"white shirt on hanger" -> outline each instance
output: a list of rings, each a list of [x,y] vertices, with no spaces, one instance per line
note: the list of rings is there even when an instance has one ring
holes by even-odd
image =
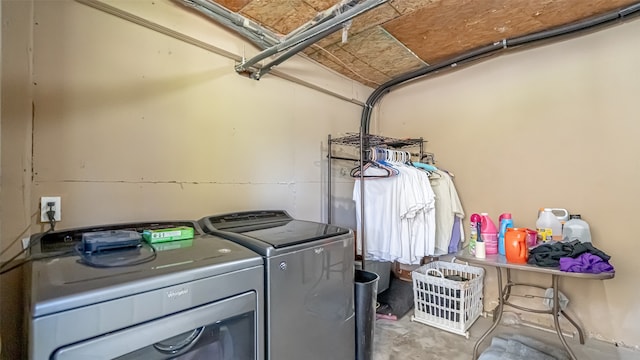
[[[451,177],[445,171],[437,170],[435,175],[430,180],[431,186],[436,196],[435,203],[436,212],[435,221],[435,252],[438,254],[447,254],[449,245],[451,238],[455,217],[464,218],[464,212],[459,198]]]
[[[392,163],[400,174],[387,178],[367,178],[364,190],[365,199],[364,204],[364,227],[366,246],[366,258],[375,260],[388,261],[398,261],[405,264],[419,264],[423,257],[434,254],[435,246],[435,196],[431,188],[427,174],[423,171],[398,163]],[[354,186],[353,198],[356,203],[356,221],[358,228],[357,245],[358,253],[362,253],[361,215],[360,211],[361,195],[361,185],[360,180],[356,179]],[[365,175],[380,175],[382,170],[370,167],[365,170]]]

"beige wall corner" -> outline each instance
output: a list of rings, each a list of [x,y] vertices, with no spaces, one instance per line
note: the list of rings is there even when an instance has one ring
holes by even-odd
[[[205,16],[175,1],[165,0],[151,1],[92,0],[77,0],[89,6],[109,11],[124,18],[136,17],[151,28],[165,28],[176,33],[181,37],[203,42],[220,53],[238,62],[242,58],[250,59],[262,50],[244,40],[242,36],[217,24]],[[302,55],[291,57],[264,77],[280,77],[359,103],[364,103],[373,89],[345,77],[308,59]],[[229,72],[234,72],[233,65],[228,68]]]
[[[326,135],[358,131],[361,106],[353,102],[350,84],[348,96],[337,96],[326,90],[274,76],[255,81],[237,75],[233,69],[234,61],[217,53],[78,2],[36,2],[34,74],[34,183],[32,203],[35,207],[40,196],[62,196],[63,209],[62,227],[145,219],[196,218],[216,212],[255,208],[283,208],[299,218],[322,220],[326,167]],[[174,9],[172,20],[181,23],[183,33],[196,35],[202,25],[213,31],[217,27],[201,19],[182,19],[183,13]],[[304,60],[299,69],[301,73],[323,73]],[[345,80],[325,76],[324,80],[339,85]],[[141,2],[117,2],[117,5],[134,7]],[[219,42],[224,43],[229,35],[226,31]],[[161,1],[162,6],[175,6]]]
[[[1,167],[0,218],[1,225],[0,247],[4,252],[1,257],[1,261],[6,261],[21,250],[19,238],[29,233],[29,226],[31,222],[31,135],[32,103],[31,82],[32,26],[33,6],[31,1],[9,1],[1,3],[2,13],[2,63],[0,75],[2,90],[0,140]],[[22,272],[18,269],[2,275],[1,280],[0,327],[3,339],[1,359],[14,359],[23,358],[21,350],[23,302],[22,295]]]
[[[578,316],[589,334],[597,338],[638,349],[640,345],[640,306],[637,301],[640,296],[640,289],[636,286],[638,270],[636,248],[636,238],[629,232],[640,214],[637,195],[640,191],[640,170],[637,159],[640,147],[637,137],[640,127],[637,117],[637,99],[640,92],[640,76],[636,68],[640,61],[640,20],[636,19],[594,33],[543,46],[505,54],[460,70],[417,82],[390,93],[380,107],[379,132],[394,136],[423,136],[428,140],[427,151],[435,152],[438,165],[455,173],[455,181],[466,213],[489,212],[495,222],[501,212],[512,212],[516,227],[535,227],[537,209],[541,207],[562,207],[579,214],[591,225],[593,244],[613,257],[611,261],[617,270],[614,280],[598,281],[563,279],[560,286],[572,301],[568,310]],[[487,309],[496,301],[495,271],[490,269],[485,290]],[[550,280],[536,275],[532,281],[550,286]],[[551,319],[537,318],[533,321],[550,323]]]
[[[2,68],[2,58],[1,54],[2,50],[2,27],[0,27],[0,100],[2,98]],[[2,109],[2,101],[0,101],[0,157],[2,153],[1,148],[1,137],[2,129],[1,131]],[[2,305],[3,301],[2,292],[2,277],[0,277],[0,314],[2,314]],[[2,195],[2,183],[1,179],[2,171],[1,165],[2,163],[0,159],[0,199]],[[0,330],[0,359],[2,356],[2,331]],[[0,234],[2,233],[2,219],[0,215]],[[2,214],[3,204],[0,200],[0,214]],[[2,7],[0,4],[0,19],[2,19]],[[0,239],[0,249],[5,247]],[[0,329],[3,327],[0,322]]]
[[[371,90],[299,58],[293,62],[289,76],[266,76],[258,82],[238,76],[233,70],[234,60],[206,46],[199,46],[75,1],[3,2],[2,133],[2,248],[22,236],[46,230],[31,214],[38,209],[40,196],[62,196],[63,215],[57,229],[139,220],[196,219],[213,213],[260,208],[280,208],[301,219],[322,220],[326,186],[326,135],[358,131],[361,99]],[[145,7],[154,2],[121,1],[121,7],[143,6],[141,12],[167,26],[177,21],[173,29],[221,47],[228,42],[240,50],[246,45],[237,37],[201,19],[174,9],[168,19],[160,20],[174,4],[159,0],[157,14]],[[3,294],[1,311],[3,352],[9,359],[22,358],[20,342],[8,343],[6,338],[21,339],[22,293],[22,273],[18,269],[2,279]],[[16,27],[11,33],[20,35],[7,38],[7,26]],[[19,252],[19,240],[6,254]]]

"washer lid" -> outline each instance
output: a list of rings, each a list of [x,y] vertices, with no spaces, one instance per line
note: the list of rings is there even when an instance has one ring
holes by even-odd
[[[138,265],[119,267],[92,267],[80,263],[77,255],[62,256],[33,261],[28,264],[28,278],[31,284],[31,304],[33,308],[33,318],[71,309],[121,298],[127,296],[198,280],[236,272],[249,268],[262,266],[263,261],[260,255],[234,242],[209,235],[199,235],[192,240],[192,244],[188,246],[157,250],[157,257],[152,261]],[[172,243],[161,243],[166,246],[177,245]],[[113,260],[118,260],[115,253]]]
[[[207,231],[224,236],[223,232],[239,234],[264,242],[276,248],[280,248],[337,236],[349,233],[349,229],[339,227],[334,225],[293,219],[285,211],[256,211],[213,216],[208,218],[204,225]],[[233,240],[242,240],[233,236]]]
[[[276,248],[280,248],[327,238],[347,234],[349,230],[332,225],[298,220],[293,220],[285,224],[277,225],[272,224],[267,225],[263,228],[251,231],[242,232],[243,235],[268,243]]]
[[[203,234],[197,223],[186,221],[134,223],[106,225],[57,231],[44,234],[37,234],[36,240],[40,246],[34,246],[34,260],[28,263],[26,270],[31,289],[32,316],[36,317],[158,289],[225,274],[230,274],[246,269],[263,266],[263,258],[258,254],[237,243],[207,234]],[[108,230],[125,230],[157,229],[177,226],[176,224],[192,225],[196,234],[193,239],[152,244],[157,255],[151,256],[151,247],[147,245],[91,255],[92,266],[86,265],[73,249],[79,242],[83,233]],[[149,262],[143,261],[136,261],[149,258]]]

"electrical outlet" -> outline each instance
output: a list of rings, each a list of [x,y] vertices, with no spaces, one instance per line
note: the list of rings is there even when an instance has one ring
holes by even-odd
[[[55,221],[61,221],[61,197],[41,197],[41,205],[40,203],[41,211],[41,222],[48,223],[49,219],[47,215],[47,211],[49,210],[49,206],[47,204],[52,201],[54,204],[51,209],[55,211],[54,217]]]

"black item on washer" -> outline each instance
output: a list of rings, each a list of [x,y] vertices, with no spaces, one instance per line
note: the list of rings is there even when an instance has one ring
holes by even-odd
[[[125,248],[137,247],[141,244],[142,238],[141,234],[139,232],[130,230],[106,230],[108,231],[88,232],[82,234],[82,244],[79,248],[82,252],[91,254],[99,252],[114,250],[119,250]]]

